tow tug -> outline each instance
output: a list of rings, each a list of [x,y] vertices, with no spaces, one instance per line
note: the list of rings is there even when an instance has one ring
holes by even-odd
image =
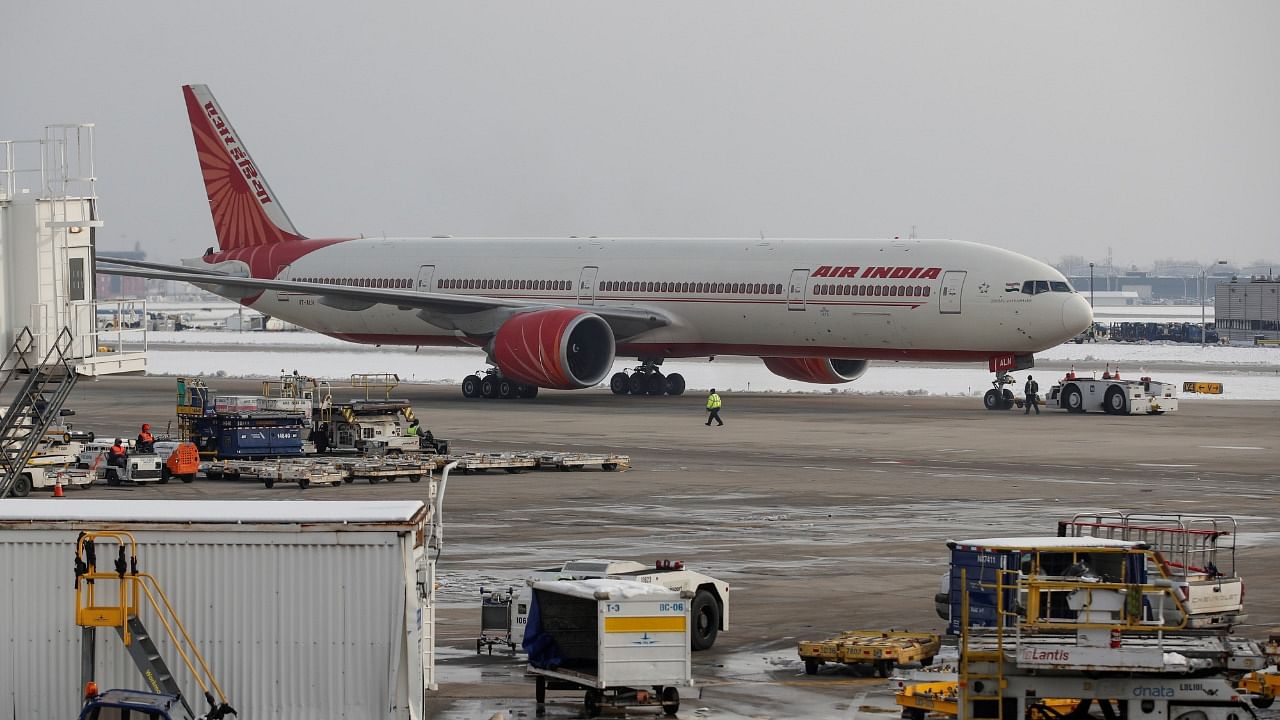
[[[179,698],[173,695],[130,690],[114,689],[99,693],[95,683],[90,683],[86,690],[86,702],[78,716],[79,720],[108,720],[112,718],[137,718],[141,720],[174,720],[172,712],[178,709]]]
[[[1047,406],[1066,410],[1071,413],[1100,412],[1116,415],[1157,414],[1176,411],[1178,407],[1177,388],[1175,384],[1156,381],[1146,375],[1137,380],[1122,379],[1119,370],[1112,372],[1109,366],[1099,379],[1078,377],[1073,369],[1050,389],[1045,401]]]

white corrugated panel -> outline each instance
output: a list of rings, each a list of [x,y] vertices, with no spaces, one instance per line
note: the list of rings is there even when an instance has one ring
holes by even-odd
[[[190,529],[138,530],[139,569],[156,576],[241,718],[415,718],[421,715],[424,676],[416,662],[418,606],[415,585],[413,557],[415,532],[402,522],[382,530],[366,525],[349,530],[311,529],[298,523],[241,531],[225,526],[194,526]],[[12,521],[0,524],[0,599],[7,609],[0,621],[0,716],[30,719],[76,717],[80,694],[80,629],[74,624],[74,529],[17,529]],[[102,689],[146,687],[116,634],[108,629],[98,629],[96,679]],[[149,609],[141,614],[196,712],[206,709],[197,685]],[[98,571],[110,571],[113,555],[107,545],[99,544]]]

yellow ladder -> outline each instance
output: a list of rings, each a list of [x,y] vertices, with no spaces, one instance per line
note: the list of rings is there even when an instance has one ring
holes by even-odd
[[[206,660],[198,650],[156,578],[138,570],[136,538],[125,531],[89,531],[81,533],[77,541],[75,568],[75,621],[82,629],[82,687],[87,687],[93,678],[96,628],[113,628],[120,636],[127,650],[153,692],[176,695],[191,716],[195,715],[138,613],[144,598],[160,621],[167,636],[198,685],[211,710],[202,717],[212,720],[235,714]],[[113,570],[99,571],[97,559],[97,540],[113,543],[116,548]]]
[[[959,700],[957,707],[960,714],[959,720],[1004,720],[1004,708],[1003,691],[1006,686],[1004,674],[1005,649],[1004,644],[1004,628],[1005,622],[1004,593],[1007,588],[1003,577],[1007,570],[998,569],[994,588],[996,592],[996,620],[994,630],[995,649],[974,649],[970,622],[970,596],[966,569],[962,569],[960,581],[962,590],[961,613]]]

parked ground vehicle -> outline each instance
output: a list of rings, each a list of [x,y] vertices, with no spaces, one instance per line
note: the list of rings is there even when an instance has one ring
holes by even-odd
[[[868,667],[881,677],[888,677],[895,666],[918,663],[922,666],[930,665],[941,647],[941,637],[935,634],[898,631],[855,630],[843,632],[834,637],[817,641],[798,641],[797,646],[798,655],[804,661],[806,674],[814,675],[823,664],[829,663]]]
[[[116,486],[124,482],[139,483],[162,482],[163,457],[153,452],[148,454],[135,452],[134,441],[126,441],[127,452],[125,466],[119,467],[109,463],[109,453],[112,443],[96,441],[84,445],[77,457],[76,463],[78,467],[91,470],[97,479],[106,481],[109,485]]]
[[[128,718],[132,720],[174,720],[171,711],[180,711],[178,697],[173,695],[130,690],[113,689],[100,693],[94,693],[86,698],[86,702],[79,715],[79,720],[113,720],[119,718]]]
[[[692,650],[705,650],[713,646],[719,632],[728,630],[729,584],[707,575],[685,568],[681,561],[658,560],[652,567],[639,562],[599,559],[586,559],[565,562],[560,568],[550,568],[534,571],[528,576],[531,581],[609,578],[659,585],[670,589],[692,593],[691,613],[692,621],[690,636]],[[512,628],[517,638],[523,635],[529,612],[531,589],[527,586],[516,591],[512,604]]]
[[[157,441],[154,445],[156,453],[161,457],[163,464],[161,468],[160,483],[165,484],[172,478],[177,478],[186,483],[192,482],[199,471],[200,465],[200,458],[198,448],[194,443],[179,441]]]

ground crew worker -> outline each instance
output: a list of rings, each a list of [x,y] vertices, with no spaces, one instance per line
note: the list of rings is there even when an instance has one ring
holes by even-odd
[[[140,454],[150,454],[154,453],[154,445],[155,439],[150,430],[151,425],[144,423],[141,428],[136,440],[135,446]]]
[[[121,468],[125,468],[127,464],[127,452],[124,446],[124,442],[122,438],[117,438],[109,450],[108,465],[113,465]]]
[[[328,423],[322,423],[314,428],[311,434],[311,438],[316,448],[317,454],[322,454],[326,452],[328,448],[329,441],[328,432]]]
[[[410,423],[405,433],[406,436],[419,436],[419,420],[415,417]]]
[[[705,424],[710,427],[712,420],[715,420],[719,426],[725,425],[719,416],[720,409],[722,405],[722,400],[713,387],[707,397],[706,406],[708,413],[708,418]]]
[[[1038,395],[1038,384],[1031,375],[1028,375],[1024,388],[1025,398],[1025,405],[1024,414],[1029,414],[1031,409],[1034,407],[1037,415],[1040,414],[1037,401]]]

